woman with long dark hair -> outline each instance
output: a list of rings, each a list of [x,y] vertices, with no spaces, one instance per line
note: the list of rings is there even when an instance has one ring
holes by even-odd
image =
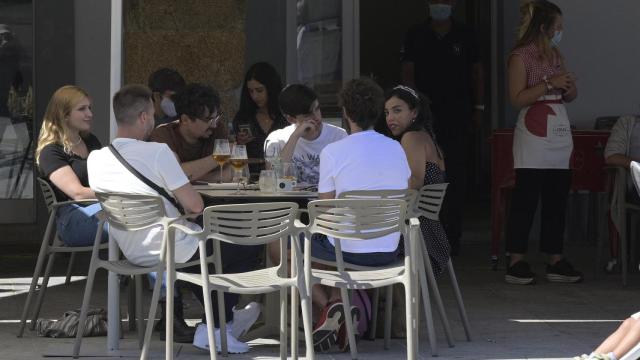
[[[242,89],[239,109],[233,121],[233,126],[238,144],[246,145],[250,166],[251,173],[257,173],[264,168],[264,143],[268,135],[273,131],[285,127],[287,124],[278,107],[278,97],[282,89],[281,79],[274,67],[265,62],[260,62],[251,66],[246,74]]]
[[[508,60],[509,97],[512,105],[520,111],[514,133],[513,153],[516,176],[506,231],[507,250],[510,254],[510,261],[504,281],[513,284],[532,284],[535,280],[535,275],[524,260],[529,234],[538,203],[541,198],[541,231],[540,250],[551,257],[546,269],[547,280],[555,282],[580,282],[582,277],[563,256],[563,244],[566,203],[571,180],[569,162],[573,147],[570,124],[564,104],[577,98],[577,92],[574,75],[566,70],[564,59],[559,49],[563,26],[561,8],[547,0],[534,0],[521,5],[521,24],[518,41]]]
[[[387,125],[394,138],[399,140],[405,152],[411,171],[411,176],[409,180],[409,188],[418,190],[425,185],[430,184],[442,183],[446,182],[444,157],[436,141],[432,125],[433,121],[428,99],[411,88],[404,86],[397,86],[386,93],[385,100],[385,112]],[[421,228],[432,262],[435,275],[441,272],[449,260],[450,246],[442,224],[424,217],[419,217]]]

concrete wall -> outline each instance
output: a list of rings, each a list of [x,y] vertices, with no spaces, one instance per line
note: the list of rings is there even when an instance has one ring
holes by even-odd
[[[254,63],[262,61],[268,62],[274,66],[281,76],[283,83],[286,83],[286,4],[287,0],[246,0],[246,12],[245,29],[246,39],[245,70]]]
[[[91,131],[100,139],[103,145],[109,144],[109,132],[110,126],[109,122],[111,110],[111,101],[109,92],[110,46],[110,21],[111,1],[97,0],[74,0],[75,12],[75,30],[74,34],[76,51],[75,56],[75,83],[86,90],[91,95],[94,118]]]
[[[236,91],[244,78],[245,42],[245,0],[187,0],[183,1],[163,0],[125,0],[123,4],[124,28],[124,83],[141,83],[146,84],[149,74],[161,67],[170,67],[180,72],[187,82],[200,82],[214,86],[221,94],[223,112],[229,116],[235,115]]]

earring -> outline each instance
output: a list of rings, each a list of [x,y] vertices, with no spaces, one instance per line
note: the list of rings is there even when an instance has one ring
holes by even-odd
[[[414,117],[411,122],[414,123],[416,119]]]

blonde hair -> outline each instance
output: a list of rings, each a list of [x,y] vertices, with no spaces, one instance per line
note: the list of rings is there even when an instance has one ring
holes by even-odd
[[[561,9],[556,5],[546,0],[532,0],[522,4],[520,8],[521,18],[520,26],[518,30],[518,39],[515,48],[519,48],[535,42],[541,54],[546,60],[551,61],[555,54],[555,50],[551,47],[550,40],[546,34],[540,30],[541,27],[545,29],[550,29],[553,25],[557,17],[562,15]]]
[[[45,112],[35,154],[36,163],[39,164],[39,157],[43,148],[51,144],[59,144],[63,146],[65,152],[70,153],[73,145],[69,136],[69,129],[66,120],[71,113],[74,107],[84,98],[90,99],[88,93],[80,87],[72,85],[66,85],[55,91],[48,104]],[[88,132],[83,131],[79,134],[84,137]]]

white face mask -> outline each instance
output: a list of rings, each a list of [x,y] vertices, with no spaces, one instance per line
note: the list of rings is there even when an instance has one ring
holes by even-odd
[[[430,15],[434,20],[438,20],[440,21],[448,19],[451,15],[452,11],[452,6],[447,4],[429,4],[429,7]]]
[[[167,97],[163,97],[160,106],[162,110],[166,115],[170,117],[174,117],[177,116],[177,112],[176,112],[174,103]]]
[[[550,39],[551,43],[554,47],[558,47],[560,42],[562,38],[563,32],[561,31],[557,31],[557,29],[554,33],[554,36]]]

